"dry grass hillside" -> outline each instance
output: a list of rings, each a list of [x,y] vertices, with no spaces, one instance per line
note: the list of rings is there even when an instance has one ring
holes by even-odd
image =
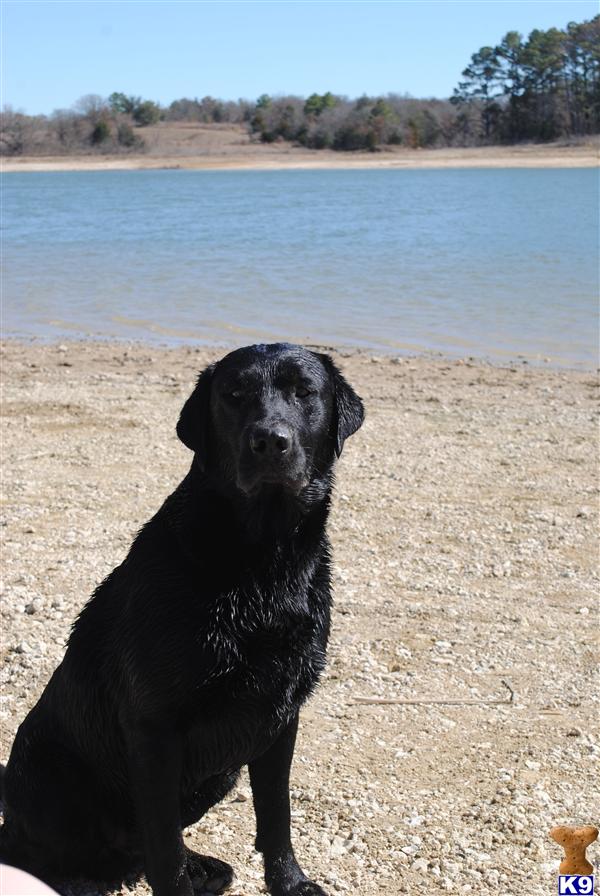
[[[6,171],[92,169],[189,168],[438,168],[501,167],[595,167],[598,163],[600,145],[597,138],[560,143],[460,148],[412,149],[391,146],[375,152],[364,151],[346,152],[307,149],[282,140],[268,145],[251,139],[245,125],[183,122],[163,122],[136,130],[146,144],[143,152],[104,155],[99,150],[80,155],[44,156],[16,156],[2,160],[2,169]]]

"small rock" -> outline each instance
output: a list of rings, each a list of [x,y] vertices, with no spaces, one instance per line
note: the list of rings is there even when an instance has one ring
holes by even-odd
[[[339,835],[335,835],[333,839],[330,849],[330,853],[332,857],[339,857],[343,855],[347,850],[343,839]]]
[[[436,640],[434,646],[441,651],[448,651],[452,650],[452,645],[450,642],[443,640]]]
[[[425,858],[422,857],[417,859],[412,863],[411,867],[411,871],[419,872],[422,873],[426,873],[428,869],[428,864]]]

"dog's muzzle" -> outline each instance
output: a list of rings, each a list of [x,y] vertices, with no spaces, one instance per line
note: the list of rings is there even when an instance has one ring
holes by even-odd
[[[278,485],[297,494],[308,484],[308,477],[306,473],[306,455],[298,444],[293,432],[286,424],[280,423],[251,424],[246,431],[240,461],[238,475],[238,485],[247,494],[253,493],[265,485]]]

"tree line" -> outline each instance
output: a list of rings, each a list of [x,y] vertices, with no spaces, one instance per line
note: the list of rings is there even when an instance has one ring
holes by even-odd
[[[478,138],[483,143],[514,142],[525,140],[547,141],[566,136],[594,135],[600,131],[600,14],[593,19],[580,23],[570,22],[565,29],[533,30],[525,42],[519,32],[509,31],[496,47],[485,46],[473,55],[451,100],[466,121],[467,130],[473,128],[472,117]]]
[[[145,147],[143,128],[162,122],[230,123],[245,126],[253,140],[264,142],[289,141],[311,149],[354,150],[375,150],[391,145],[412,147],[473,146],[524,141],[545,141],[600,133],[600,15],[589,21],[569,23],[565,29],[533,30],[526,40],[517,32],[508,32],[496,46],[485,46],[473,54],[452,97],[445,99],[417,99],[399,94],[351,99],[328,92],[307,97],[262,95],[255,101],[225,101],[206,96],[201,99],[180,98],[164,108],[151,100],[116,92],[105,98],[94,95],[84,96],[70,110],[58,110],[49,116],[28,116],[6,107],[1,116],[0,151],[3,155],[50,153],[142,151]]]

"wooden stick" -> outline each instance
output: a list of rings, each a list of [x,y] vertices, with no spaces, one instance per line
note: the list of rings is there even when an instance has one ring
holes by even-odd
[[[461,705],[509,705],[513,703],[514,699],[514,692],[510,685],[507,681],[502,680],[502,684],[508,689],[510,695],[507,699],[485,700],[462,700],[426,699],[383,698],[362,696],[354,698],[350,703],[357,704],[390,705],[452,705],[456,706]]]

